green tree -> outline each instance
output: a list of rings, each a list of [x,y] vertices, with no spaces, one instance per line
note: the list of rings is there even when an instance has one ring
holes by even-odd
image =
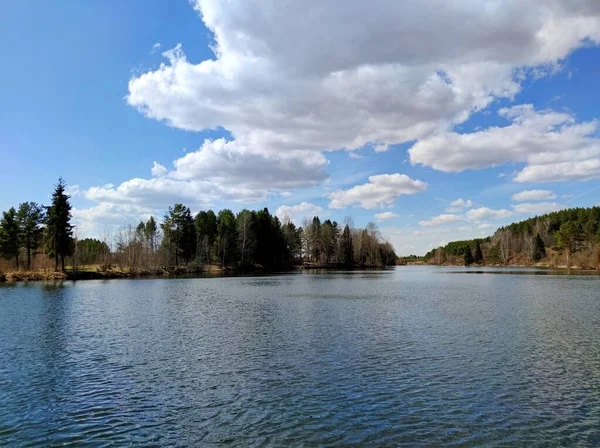
[[[228,209],[224,209],[219,212],[217,219],[217,250],[222,267],[227,266],[234,258],[238,236],[237,231],[237,225],[235,217],[232,211]]]
[[[20,235],[20,229],[17,211],[12,207],[7,212],[3,212],[2,218],[0,221],[0,253],[2,257],[8,260],[14,258],[17,270],[19,267],[19,255],[20,243],[19,239]]]
[[[469,246],[467,246],[464,251],[464,257],[463,255],[465,267],[466,266],[470,266],[474,262],[474,258],[472,254],[471,250]]]
[[[55,270],[58,270],[59,260],[60,259],[62,270],[65,271],[65,257],[71,254],[73,249],[73,242],[72,237],[73,227],[70,223],[71,217],[71,206],[69,201],[70,196],[66,194],[66,182],[60,177],[52,195],[52,205],[47,208],[45,220],[46,230],[47,253],[55,258]]]
[[[570,257],[580,249],[583,239],[583,234],[580,226],[577,222],[571,221],[567,221],[561,225],[559,230],[556,234],[556,248],[562,253],[566,253],[567,267],[570,267]]]
[[[286,261],[293,261],[297,260],[301,258],[302,248],[302,228],[297,228],[293,222],[290,221],[282,226],[282,232],[284,240],[286,256]]]
[[[104,258],[110,251],[108,246],[105,242],[95,239],[86,238],[77,242],[77,244],[79,261],[82,266],[96,264],[100,264]]]
[[[144,234],[149,247],[149,249],[152,254],[156,251],[158,230],[157,224],[153,216],[151,216],[144,226]]]
[[[17,214],[19,222],[20,232],[20,242],[26,253],[27,259],[27,269],[31,269],[31,255],[37,250],[41,244],[43,234],[43,230],[42,226],[44,219],[43,207],[33,202],[26,202],[21,204],[20,205]]]
[[[164,242],[174,257],[175,266],[179,266],[180,257],[187,263],[194,258],[196,250],[196,235],[193,218],[189,209],[179,203],[171,207],[166,215],[161,225],[164,235]]]
[[[340,261],[343,265],[347,266],[351,266],[353,263],[353,244],[351,231],[348,225],[346,225],[342,233],[340,244]]]
[[[483,255],[480,243],[481,242],[477,241],[476,242],[475,250],[473,258],[474,263],[475,263],[479,264],[483,262]]]
[[[215,214],[211,209],[207,211],[202,211],[197,214],[195,218],[195,224],[198,249],[198,255],[202,262],[210,263],[217,234],[217,218]]]

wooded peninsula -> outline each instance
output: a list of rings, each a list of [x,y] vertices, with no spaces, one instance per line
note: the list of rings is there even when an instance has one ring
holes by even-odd
[[[575,268],[586,269],[600,269],[600,207],[596,206],[589,208],[575,208],[562,210],[529,219],[500,228],[491,236],[486,238],[452,242],[444,246],[434,249],[426,254],[423,259],[428,264],[449,265],[534,266]]]
[[[201,211],[194,216],[189,208],[181,204],[172,205],[160,223],[152,217],[138,225],[121,228],[114,233],[108,232],[101,238],[78,239],[74,234],[70,201],[65,182],[61,177],[55,187],[50,207],[27,202],[3,212],[0,222],[0,254],[5,261],[0,267],[0,279],[17,280],[122,277],[133,276],[196,273],[219,270],[244,272],[285,270],[300,267],[326,268],[381,267],[394,265],[397,258],[392,245],[384,240],[375,224],[371,222],[365,229],[355,229],[349,217],[343,227],[336,222],[328,219],[323,221],[316,216],[297,227],[289,218],[282,222],[265,208],[257,211],[243,210],[235,214],[227,208],[216,213],[211,210]]]

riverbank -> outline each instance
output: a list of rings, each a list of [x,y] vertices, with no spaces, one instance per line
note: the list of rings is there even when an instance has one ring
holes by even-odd
[[[231,266],[222,267],[218,265],[205,265],[201,267],[164,267],[134,271],[118,268],[102,269],[95,267],[77,270],[68,269],[64,272],[49,270],[17,270],[4,273],[0,272],[0,282],[58,281],[73,280],[126,279],[152,277],[170,277],[209,274],[218,275],[239,275],[266,274],[273,272],[258,266],[243,268]],[[372,269],[383,269],[385,266],[347,266],[335,264],[313,263],[303,263],[276,270],[276,272],[287,272],[297,270],[343,270]]]
[[[542,263],[528,264],[516,264],[518,263],[504,265],[498,264],[472,264],[468,267],[478,267],[517,268],[531,268],[550,269],[563,270],[586,271],[600,271],[600,266],[596,268],[588,266],[583,266],[575,265],[571,266],[548,263],[540,262]],[[436,263],[418,262],[413,263],[408,263],[408,265],[424,265],[435,266],[458,267],[465,267],[465,263],[456,263],[448,262],[440,264]]]

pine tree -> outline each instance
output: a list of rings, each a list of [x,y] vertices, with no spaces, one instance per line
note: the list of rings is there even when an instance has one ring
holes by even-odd
[[[479,264],[483,262],[483,255],[480,243],[481,242],[477,241],[473,258],[474,263],[475,263]]]
[[[23,248],[25,249],[27,257],[27,269],[31,269],[31,259],[32,253],[36,251],[40,246],[43,234],[43,230],[42,226],[44,219],[43,207],[33,202],[21,203],[17,213],[19,222],[20,232],[20,242]]]
[[[2,218],[0,221],[0,255],[7,260],[14,258],[17,270],[19,268],[20,230],[17,212],[14,207],[3,213]]]
[[[570,267],[570,256],[579,250],[584,239],[580,225],[576,222],[572,221],[567,222],[562,224],[558,232],[556,232],[556,247],[561,253],[565,251],[566,255],[567,267]]]
[[[147,242],[149,246],[150,251],[152,254],[155,252],[157,243],[157,234],[158,228],[155,219],[151,216],[145,224],[144,229],[144,234]]]
[[[52,195],[52,205],[47,208],[45,221],[46,227],[46,231],[47,253],[55,258],[55,270],[58,270],[59,260],[60,259],[62,270],[65,271],[65,256],[72,254],[73,244],[72,235],[73,231],[73,227],[70,223],[71,217],[71,206],[69,201],[70,196],[66,194],[66,182],[60,177]]]
[[[195,257],[196,249],[196,236],[193,218],[189,209],[179,203],[171,207],[165,217],[162,225],[164,236],[164,242],[172,252],[174,256],[175,265],[179,266],[180,257],[187,263]]]
[[[464,254],[464,262],[465,266],[469,266],[469,265],[473,264],[474,260],[471,250],[469,246],[468,245],[465,249]]]

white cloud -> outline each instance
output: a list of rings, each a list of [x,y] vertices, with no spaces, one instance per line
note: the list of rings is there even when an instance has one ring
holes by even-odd
[[[478,225],[478,229],[482,230],[486,230],[493,229],[495,226],[493,224],[489,223],[483,223]]]
[[[429,0],[418,2],[384,2],[375,8],[368,2],[320,2],[318,7],[308,7],[300,0],[269,3],[268,8],[259,0],[228,2],[220,0],[197,0],[192,4],[213,34],[215,58],[196,63],[188,60],[180,45],[163,53],[168,62],[153,70],[130,79],[127,101],[147,116],[181,129],[196,131],[221,127],[230,130],[233,140],[228,153],[277,154],[298,151],[360,148],[370,143],[381,150],[393,144],[426,137],[466,120],[472,112],[483,110],[496,98],[512,98],[519,92],[525,75],[550,74],[571,51],[585,44],[600,42],[600,13],[595,0],[506,2],[475,0],[460,2]],[[437,164],[448,170],[465,169],[460,156],[453,160],[453,150]],[[411,158],[415,163],[434,164],[432,160],[417,153]],[[474,166],[490,163],[487,157],[475,157]],[[448,23],[468,25],[448,27]]]
[[[375,145],[374,148],[373,148],[375,152],[387,152],[389,148],[389,144],[383,143],[382,143]]]
[[[444,209],[448,212],[452,213],[456,213],[461,211],[465,208],[470,208],[473,206],[473,202],[469,199],[470,200],[464,200],[460,198],[450,203],[451,206]]]
[[[452,223],[460,222],[466,220],[462,216],[454,214],[441,214],[434,217],[427,221],[419,221],[419,225],[426,227],[430,227],[447,224]]]
[[[479,221],[487,219],[497,220],[498,219],[502,219],[510,217],[514,215],[514,213],[508,210],[504,209],[495,210],[487,207],[480,207],[480,208],[469,210],[466,214],[467,219],[470,221]]]
[[[157,42],[153,44],[151,49],[150,54],[153,54],[160,49],[161,45],[161,43],[159,42]]]
[[[288,205],[281,206],[276,210],[275,215],[279,218],[281,222],[285,222],[289,220],[293,222],[297,225],[301,224],[303,219],[306,218],[310,219],[315,216],[323,216],[323,208],[312,203],[304,202],[293,206],[286,206]]]
[[[556,194],[549,190],[526,190],[512,195],[512,200],[519,202],[535,201],[542,200],[550,200],[556,198]]]
[[[573,115],[551,111],[535,111],[532,105],[521,105],[499,110],[499,114],[513,122],[506,127],[493,127],[480,131],[467,134],[459,134],[455,132],[445,132],[419,141],[409,149],[411,163],[430,166],[438,170],[449,172],[458,172],[469,169],[478,169],[513,162],[523,162],[527,164],[513,179],[518,182],[544,182],[593,179],[600,178],[600,139],[595,136],[600,128],[600,121],[577,123]]]
[[[365,158],[364,157],[355,152],[351,152],[347,154],[350,158],[359,159]]]
[[[398,217],[398,215],[392,212],[384,212],[376,214],[375,213],[375,218],[380,221],[388,220],[389,219],[393,219]]]
[[[164,177],[168,173],[168,169],[162,165],[154,161],[153,166],[151,170],[151,173],[153,177]]]
[[[565,208],[565,206],[561,204],[553,202],[542,202],[538,203],[523,203],[512,206],[516,213],[531,215],[541,215],[555,211]]]
[[[329,196],[331,200],[329,207],[335,209],[344,208],[348,206],[357,204],[361,207],[367,209],[373,209],[382,205],[388,205],[394,202],[399,196],[420,193],[425,191],[427,187],[426,183],[418,180],[414,180],[404,174],[394,173],[396,174],[385,174],[370,176],[368,183],[361,185],[354,186],[348,190],[339,190],[335,191]]]
[[[67,195],[71,196],[71,197],[79,195],[81,191],[79,185],[68,185],[65,191]]]

